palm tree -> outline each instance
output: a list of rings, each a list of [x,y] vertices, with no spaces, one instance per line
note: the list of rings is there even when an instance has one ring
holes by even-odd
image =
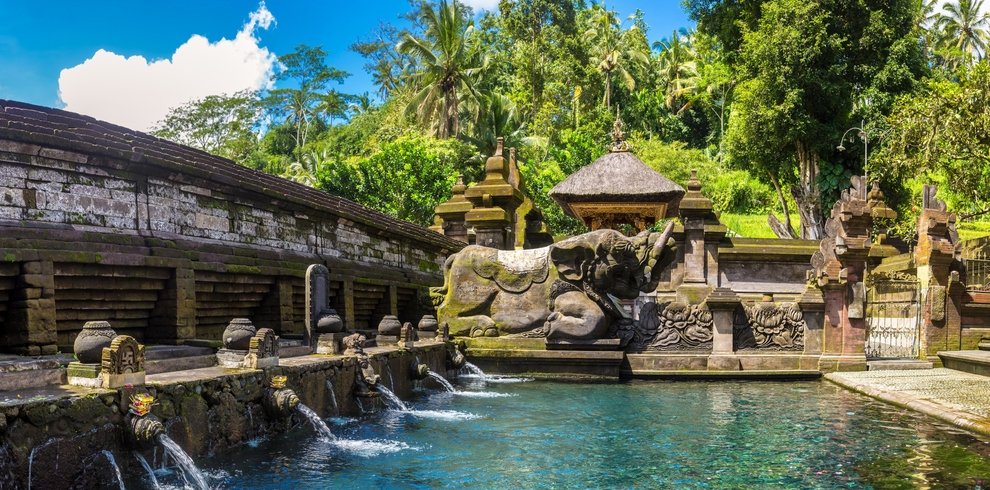
[[[936,23],[942,34],[942,40],[945,46],[962,54],[964,61],[970,62],[982,59],[986,54],[990,32],[990,13],[982,13],[984,0],[959,0],[943,4],[943,11],[938,16]]]
[[[429,2],[421,2],[419,18],[425,29],[423,38],[418,38],[407,33],[397,46],[398,51],[411,55],[419,61],[419,69],[412,77],[416,90],[406,110],[417,115],[421,121],[428,122],[438,137],[445,138],[456,136],[459,131],[459,106],[463,97],[477,97],[473,80],[485,69],[486,61],[480,59],[471,42],[473,27],[460,3],[456,1],[441,0],[435,10]]]
[[[698,68],[695,60],[696,54],[691,42],[690,35],[682,35],[675,31],[670,38],[659,41],[654,44],[654,48],[659,49],[660,53],[658,60],[660,73],[662,82],[665,86],[665,104],[667,108],[678,114],[692,105],[689,100],[677,107],[677,103],[685,99],[690,99],[698,87]]]
[[[613,76],[618,76],[628,90],[635,90],[635,80],[630,72],[631,68],[648,64],[648,57],[644,51],[630,41],[631,36],[638,31],[638,27],[634,25],[623,32],[615,11],[608,10],[601,5],[595,4],[592,8],[591,26],[585,33],[585,39],[594,44],[591,50],[592,56],[597,68],[604,76],[605,80],[603,104],[610,109],[612,97]]]

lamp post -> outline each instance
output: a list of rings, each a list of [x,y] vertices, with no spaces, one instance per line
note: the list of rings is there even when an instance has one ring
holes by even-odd
[[[868,175],[868,170],[867,166],[868,162],[869,134],[865,128],[865,121],[862,121],[860,127],[852,127],[846,130],[840,139],[840,144],[835,148],[840,151],[845,151],[843,144],[846,140],[846,136],[852,131],[857,131],[856,134],[864,144],[864,178],[867,188],[869,184]],[[854,137],[850,136],[848,141],[853,143]]]

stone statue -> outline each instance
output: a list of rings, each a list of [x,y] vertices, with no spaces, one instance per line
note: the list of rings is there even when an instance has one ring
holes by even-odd
[[[662,233],[643,232],[634,237],[626,237],[614,230],[598,230],[570,238],[541,249],[508,251],[478,246],[469,246],[448,258],[444,266],[444,286],[430,289],[440,322],[449,325],[451,335],[492,336],[507,335],[544,336],[549,340],[602,340],[625,314],[617,300],[636,298],[641,293],[656,290],[662,271],[675,259],[675,251],[668,245],[673,223]]]

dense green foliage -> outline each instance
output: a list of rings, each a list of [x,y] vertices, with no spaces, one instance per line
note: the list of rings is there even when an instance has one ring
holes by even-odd
[[[646,163],[683,186],[695,168],[716,209],[750,228],[770,211],[785,219],[796,235],[819,236],[824,214],[853,173],[871,172],[871,181],[881,181],[893,205],[907,211],[922,181],[949,184],[942,194],[966,211],[982,211],[989,188],[986,51],[990,18],[978,14],[984,0],[957,0],[937,10],[933,0],[688,0],[684,2],[699,30],[674,32],[650,45],[649,19],[638,11],[627,17],[598,3],[581,0],[502,0],[497,10],[477,15],[457,0],[415,2],[404,25],[383,25],[351,48],[365,57],[379,96],[342,94],[333,87],[349,75],[329,65],[323,48],[303,46],[280,57],[282,69],[275,77],[275,89],[262,93],[210,97],[176,109],[157,127],[156,134],[231,158],[245,165],[326,190],[403,219],[430,225],[433,207],[447,198],[458,173],[477,182],[499,136],[518,149],[527,192],[544,212],[549,230],[557,235],[580,232],[584,225],[566,216],[546,194],[554,185],[607,151],[609,131],[618,111],[636,153]],[[870,146],[870,164],[864,169],[863,138],[845,129],[862,126]]]

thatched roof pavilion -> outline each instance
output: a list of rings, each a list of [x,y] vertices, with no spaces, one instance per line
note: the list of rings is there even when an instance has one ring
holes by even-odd
[[[566,214],[583,221],[590,229],[613,228],[623,224],[632,225],[639,230],[644,230],[663,218],[676,216],[679,202],[686,192],[684,188],[649,167],[632,153],[624,138],[621,120],[617,119],[613,134],[613,143],[611,151],[568,177],[553,188],[549,194],[564,210]]]

